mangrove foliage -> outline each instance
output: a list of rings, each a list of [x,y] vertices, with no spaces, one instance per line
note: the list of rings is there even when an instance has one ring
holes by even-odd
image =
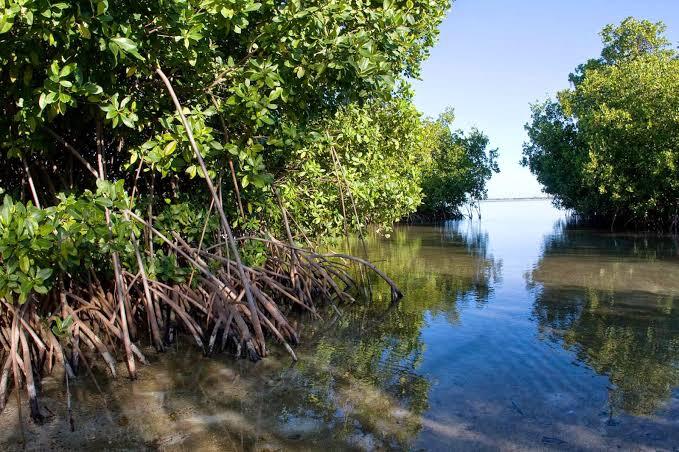
[[[296,311],[319,318],[318,304],[353,301],[361,282],[354,280],[354,266],[366,267],[387,282],[394,300],[402,295],[390,279],[368,261],[348,255],[313,251],[318,237],[359,232],[371,225],[382,231],[422,206],[438,215],[484,195],[484,183],[495,168],[495,151],[486,151],[487,139],[477,131],[468,136],[450,130],[450,114],[432,122],[414,108],[407,80],[418,77],[421,64],[434,43],[450,0],[365,1],[165,0],[135,2],[91,1],[0,0],[0,192],[5,196],[0,209],[0,411],[13,387],[26,387],[32,418],[40,422],[46,414],[38,399],[41,377],[57,369],[67,380],[100,365],[115,377],[123,361],[131,379],[151,346],[160,352],[184,333],[206,354],[223,350],[255,360],[267,355],[267,338],[278,341],[296,359],[292,346],[300,339],[288,313]],[[444,194],[433,190],[442,181],[447,181]]]
[[[603,49],[600,57],[583,63],[570,76],[571,87],[558,93],[557,97],[533,106],[532,122],[527,125],[529,140],[525,145],[523,163],[535,174],[547,193],[553,195],[557,205],[575,211],[585,218],[603,221],[612,227],[635,227],[676,231],[679,224],[679,77],[679,55],[664,35],[664,24],[629,18],[617,26],[609,25],[602,30]]]

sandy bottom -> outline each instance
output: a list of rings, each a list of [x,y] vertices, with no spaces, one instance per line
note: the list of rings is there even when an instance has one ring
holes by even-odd
[[[341,384],[333,383],[333,390],[325,393],[325,400],[318,400],[317,387],[304,384],[306,370],[290,367],[290,359],[278,352],[257,364],[234,360],[225,356],[207,359],[188,351],[167,353],[158,361],[140,369],[140,378],[133,382],[123,378],[112,380],[103,375],[98,376],[99,392],[91,377],[84,375],[72,383],[74,432],[70,431],[65,402],[65,388],[59,375],[44,380],[41,404],[53,414],[44,425],[38,426],[26,418],[23,423],[23,439],[13,395],[0,419],[0,450],[56,450],[242,450],[265,451],[290,450],[588,450],[679,450],[679,421],[674,422],[622,416],[612,423],[603,419],[594,426],[578,422],[552,422],[531,417],[516,406],[507,413],[489,413],[497,408],[487,404],[471,404],[467,407],[451,407],[449,416],[416,415],[370,384],[346,376],[335,375]],[[674,400],[667,409],[669,418],[679,419],[679,401]],[[25,419],[29,409],[24,402],[22,409]]]

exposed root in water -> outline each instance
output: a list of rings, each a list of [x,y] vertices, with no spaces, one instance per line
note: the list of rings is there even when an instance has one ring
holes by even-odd
[[[266,337],[273,338],[283,345],[294,360],[298,359],[292,347],[299,342],[298,333],[286,318],[290,310],[304,311],[319,319],[318,303],[334,304],[353,301],[352,292],[358,285],[351,275],[355,264],[373,270],[391,286],[394,299],[401,296],[393,282],[370,263],[362,259],[340,254],[321,254],[272,239],[250,237],[239,240],[259,240],[265,243],[268,252],[266,261],[260,268],[243,265],[253,297],[255,313],[245,299],[245,287],[234,260],[223,245],[204,249],[190,245],[177,234],[170,239],[130,211],[131,218],[143,223],[196,272],[189,282],[169,284],[148,278],[142,264],[135,275],[124,269],[121,274],[122,287],[117,287],[117,278],[103,284],[92,271],[90,284],[81,285],[64,277],[52,292],[18,306],[0,299],[0,412],[4,407],[12,387],[24,387],[28,397],[31,419],[40,423],[47,417],[38,400],[40,379],[58,368],[63,369],[67,378],[75,378],[87,356],[97,356],[115,379],[118,361],[148,363],[140,344],[149,343],[160,352],[173,342],[178,334],[188,334],[202,353],[208,355],[228,350],[237,356],[257,360],[267,355]],[[255,316],[259,319],[264,335],[256,336],[253,321]],[[124,309],[120,309],[117,293],[121,294]]]
[[[155,70],[163,82],[176,108],[207,185],[211,199],[210,212],[215,209],[219,217],[221,229],[215,237],[218,244],[203,248],[203,242],[207,221],[199,245],[189,244],[179,234],[155,229],[151,212],[146,220],[130,209],[118,211],[123,220],[144,228],[148,249],[142,249],[134,232],[130,232],[132,262],[123,263],[120,252],[114,249],[110,251],[110,265],[94,268],[88,267],[76,278],[64,272],[58,275],[51,291],[45,294],[34,292],[21,305],[0,297],[0,413],[4,407],[12,388],[26,388],[31,418],[38,423],[47,418],[38,399],[41,378],[58,368],[64,371],[69,400],[69,380],[76,377],[81,363],[93,378],[91,357],[99,357],[114,379],[117,375],[118,361],[125,362],[130,379],[136,378],[136,365],[147,361],[140,347],[145,340],[160,352],[175,341],[178,334],[188,334],[205,355],[230,349],[236,356],[257,360],[267,355],[266,338],[274,338],[283,345],[294,361],[298,359],[292,347],[299,342],[298,332],[287,320],[288,311],[294,309],[306,311],[319,318],[316,304],[354,301],[350,293],[359,287],[351,275],[354,267],[370,269],[389,284],[393,299],[401,298],[399,290],[389,278],[368,261],[343,254],[321,254],[295,246],[284,205],[280,204],[288,244],[272,238],[234,236],[221,199],[212,181],[182,108],[170,82],[161,69]],[[148,277],[144,259],[153,256],[154,240],[163,244],[164,251],[177,260],[178,267],[191,269],[192,273],[188,280],[164,282]],[[67,148],[99,182],[106,180],[101,117],[96,127],[97,169],[86,161],[74,147],[64,142]],[[240,259],[241,241],[261,241],[266,248],[262,266],[248,266]],[[112,236],[112,209],[106,206],[105,215],[108,235]],[[128,206],[134,206],[136,187],[136,180]],[[15,391],[20,405],[20,391]]]

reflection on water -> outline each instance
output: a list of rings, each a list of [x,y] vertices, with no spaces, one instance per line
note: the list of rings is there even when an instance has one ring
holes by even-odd
[[[355,252],[365,252],[387,273],[394,276],[403,291],[408,294],[408,302],[392,304],[387,292],[375,286],[370,302],[343,309],[343,313],[330,321],[332,327],[311,332],[313,343],[304,347],[303,356],[293,373],[299,393],[284,407],[286,428],[291,429],[304,418],[318,419],[331,426],[326,437],[346,440],[344,445],[368,449],[381,447],[400,448],[410,446],[422,428],[422,416],[429,407],[430,379],[420,371],[426,347],[422,334],[429,315],[442,315],[452,324],[458,323],[460,306],[472,305],[480,307],[487,302],[492,292],[492,283],[499,276],[500,266],[488,255],[486,247],[487,235],[452,224],[445,227],[433,228],[398,228],[388,240],[372,237],[364,243],[353,242],[349,247]]]
[[[102,395],[85,376],[74,387],[76,433],[68,432],[61,383],[56,379],[45,382],[46,402],[57,416],[46,428],[27,427],[29,446],[36,448],[128,448],[258,450],[428,449],[432,450],[629,449],[670,450],[679,443],[679,259],[676,242],[669,239],[601,233],[567,228],[563,214],[543,201],[484,203],[481,220],[452,222],[440,227],[398,227],[389,238],[372,236],[346,245],[354,254],[366,255],[394,278],[406,295],[400,303],[392,304],[387,289],[373,279],[370,299],[325,312],[322,322],[300,317],[302,344],[297,351],[300,361],[293,366],[286,352],[275,349],[270,357],[257,364],[222,357],[198,359],[187,341],[142,370],[142,379],[133,383],[100,379]],[[0,420],[0,448],[17,448],[19,432],[9,419],[12,405]]]
[[[670,398],[673,389],[679,385],[679,258],[675,241],[655,237],[621,236],[565,229],[558,224],[556,232],[546,238],[543,255],[529,276],[529,287],[535,287],[534,312],[540,331],[563,340],[564,346],[574,351],[578,358],[600,374],[608,375],[613,386],[611,393],[613,407],[635,414],[651,415]]]

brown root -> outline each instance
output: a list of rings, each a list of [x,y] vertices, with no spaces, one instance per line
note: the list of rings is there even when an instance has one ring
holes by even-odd
[[[139,221],[175,253],[182,264],[196,271],[189,284],[155,281],[146,274],[142,252],[137,248],[137,270],[133,273],[121,269],[112,282],[102,283],[93,273],[88,284],[83,286],[61,275],[52,292],[19,306],[0,298],[0,412],[4,407],[12,388],[25,388],[32,419],[38,423],[44,419],[38,399],[40,378],[61,368],[67,381],[77,376],[77,363],[82,361],[91,375],[91,366],[104,365],[113,377],[117,375],[120,357],[133,378],[135,361],[147,363],[140,341],[161,351],[180,334],[189,335],[205,355],[229,350],[239,357],[257,360],[266,355],[266,338],[271,338],[280,343],[294,361],[298,359],[292,347],[300,342],[298,333],[288,320],[290,311],[295,310],[320,319],[318,303],[336,304],[354,301],[351,292],[359,286],[353,278],[357,267],[371,270],[391,287],[393,299],[398,299],[401,295],[394,283],[368,261],[343,254],[321,254],[273,239],[249,237],[240,240],[260,240],[267,247],[267,259],[263,265],[254,267],[243,264],[239,267],[226,250],[191,245],[175,234],[172,241],[135,214],[127,211],[132,220]],[[49,313],[59,313],[62,319],[71,318],[68,332],[58,331],[55,317]],[[141,332],[136,341],[132,340],[130,331]],[[248,303],[246,295],[249,288],[254,303]],[[263,334],[257,335],[256,322],[260,325]],[[245,283],[239,270],[247,275]],[[164,342],[160,331],[165,330]]]

